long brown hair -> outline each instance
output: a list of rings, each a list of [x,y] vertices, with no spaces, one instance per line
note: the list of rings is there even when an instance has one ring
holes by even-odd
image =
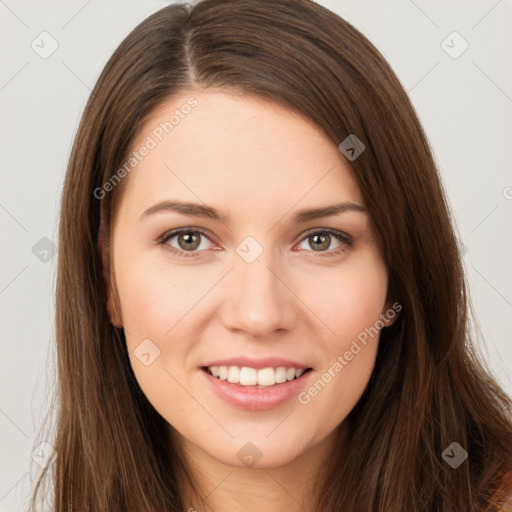
[[[403,305],[396,323],[381,332],[376,364],[365,393],[345,421],[349,427],[349,443],[339,440],[327,462],[328,476],[318,486],[317,511],[457,511],[499,510],[512,492],[512,439],[511,402],[480,361],[468,331],[470,305],[450,211],[427,140],[409,98],[385,59],[359,31],[329,10],[308,0],[204,0],[192,5],[171,4],[150,16],[129,34],[106,64],[84,111],[70,157],[62,195],[56,300],[56,335],[58,362],[57,430],[53,444],[59,456],[40,478],[33,495],[42,492],[42,481],[53,477],[55,512],[88,511],[184,511],[178,481],[187,476],[177,448],[167,434],[170,425],[152,407],[140,389],[130,365],[123,331],[110,323],[101,256],[97,247],[101,218],[108,235],[113,195],[119,199],[124,182],[98,197],[125,161],[140,127],[156,107],[180,91],[210,88],[254,94],[296,110],[317,124],[337,146],[352,133],[365,144],[365,152],[349,163],[368,207],[389,274],[389,297]],[[467,451],[468,459],[454,470],[441,455],[455,441]]]

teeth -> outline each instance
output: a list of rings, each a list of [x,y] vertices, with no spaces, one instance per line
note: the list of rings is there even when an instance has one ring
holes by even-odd
[[[231,383],[243,386],[252,386],[257,385],[260,387],[267,387],[292,380],[301,376],[305,370],[292,368],[280,367],[275,368],[269,367],[258,370],[250,367],[226,366],[213,366],[208,368],[208,372],[215,377],[221,380],[226,380]]]
[[[228,368],[227,377],[227,381],[231,383],[238,383],[240,380],[240,368],[237,366],[231,366]]]
[[[241,367],[239,375],[239,383],[245,386],[258,384],[258,372],[256,369],[248,367]]]

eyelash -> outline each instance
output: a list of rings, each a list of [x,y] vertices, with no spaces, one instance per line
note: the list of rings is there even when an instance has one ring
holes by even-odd
[[[318,251],[307,251],[312,252],[314,257],[328,257],[335,256],[344,252],[353,246],[353,241],[351,237],[343,232],[328,228],[321,229],[314,229],[305,233],[298,243],[300,243],[309,237],[316,234],[325,234],[333,236],[343,244],[333,250],[316,252]],[[158,244],[175,254],[181,257],[196,257],[201,251],[197,252],[183,251],[171,246],[167,243],[170,239],[182,233],[199,233],[203,235],[211,241],[206,231],[200,228],[182,228],[165,233],[158,240]]]

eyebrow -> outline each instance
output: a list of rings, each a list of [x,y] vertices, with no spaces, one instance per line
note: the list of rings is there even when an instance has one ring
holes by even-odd
[[[207,205],[203,204],[173,200],[165,200],[157,203],[143,212],[141,216],[141,220],[147,217],[160,212],[174,212],[184,215],[210,219],[224,223],[230,222],[229,216],[223,215],[216,209]],[[314,208],[298,210],[294,214],[290,220],[291,223],[300,224],[317,219],[340,214],[347,212],[358,212],[368,214],[367,208],[358,204],[346,202]]]
[[[164,201],[160,201],[143,212],[141,219],[159,212],[175,212],[184,215],[206,218],[224,223],[229,221],[229,217],[222,215],[219,211],[212,207],[203,204],[173,200],[168,200]]]

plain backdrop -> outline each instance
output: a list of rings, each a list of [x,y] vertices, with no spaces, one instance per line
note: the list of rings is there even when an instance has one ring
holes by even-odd
[[[1,312],[0,405],[1,457],[0,480],[0,511],[19,511],[31,482],[29,464],[47,393],[46,376],[54,341],[54,285],[57,257],[58,207],[66,163],[83,108],[100,71],[118,44],[141,20],[170,2],[94,0],[66,1],[0,0],[1,38],[0,96],[1,106],[1,166],[0,218],[2,238],[0,289]],[[476,315],[486,342],[481,348],[484,359],[507,391],[512,393],[512,346],[509,339],[512,326],[512,221],[512,77],[510,56],[512,52],[512,5],[510,0],[433,1],[407,0],[326,0],[318,2],[340,14],[368,37],[390,62],[415,106],[429,138],[453,210]]]

